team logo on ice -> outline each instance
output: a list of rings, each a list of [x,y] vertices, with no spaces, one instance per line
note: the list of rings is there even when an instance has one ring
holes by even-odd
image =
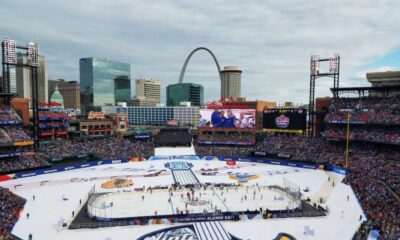
[[[282,113],[282,115],[275,118],[275,123],[278,128],[287,128],[289,124],[289,117],[285,116]]]
[[[256,179],[260,176],[252,174],[244,173],[227,173],[229,174],[229,178],[236,180],[242,183],[248,182],[248,181]]]
[[[129,187],[133,185],[133,181],[129,179],[116,178],[118,179],[113,179],[102,183],[101,187],[107,189],[120,188]]]

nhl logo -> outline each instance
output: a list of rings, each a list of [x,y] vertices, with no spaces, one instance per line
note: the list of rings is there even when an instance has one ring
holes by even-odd
[[[275,123],[278,128],[287,128],[289,124],[289,117],[285,116],[282,113],[282,115],[275,118]]]

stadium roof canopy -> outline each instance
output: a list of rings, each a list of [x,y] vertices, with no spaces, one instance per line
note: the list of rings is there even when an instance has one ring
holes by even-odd
[[[334,88],[329,88],[335,97],[335,93],[337,93],[337,96],[344,93],[358,93],[360,97],[365,96],[366,96],[366,93],[377,92],[383,93],[387,93],[400,90],[400,86],[385,86],[381,87],[354,87]]]

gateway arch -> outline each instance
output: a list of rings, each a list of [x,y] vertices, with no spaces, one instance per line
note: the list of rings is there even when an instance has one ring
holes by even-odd
[[[194,53],[200,50],[204,50],[208,52],[212,57],[214,60],[217,67],[218,72],[220,80],[222,83],[221,71],[220,66],[218,62],[218,61],[215,56],[211,50],[205,47],[199,47],[195,49],[188,55],[188,56],[185,61],[181,71],[179,79],[179,83],[183,83],[183,80],[187,65],[190,59]]]

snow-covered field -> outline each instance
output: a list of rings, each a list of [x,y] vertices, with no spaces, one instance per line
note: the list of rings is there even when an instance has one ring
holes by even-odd
[[[307,198],[318,199],[321,195],[327,198],[326,204],[329,208],[329,214],[324,217],[257,220],[234,222],[226,221],[221,223],[228,232],[242,239],[273,239],[281,232],[289,233],[298,239],[350,239],[360,224],[359,218],[363,213],[350,187],[340,182],[343,176],[318,170],[314,170],[257,163],[238,162],[238,169],[226,169],[225,162],[196,160],[189,162],[193,164],[193,170],[200,182],[218,183],[238,183],[229,177],[227,172],[258,175],[258,178],[243,184],[244,188],[237,192],[233,189],[223,192],[223,197],[220,190],[215,190],[215,197],[212,190],[207,190],[202,193],[202,197],[209,202],[205,206],[210,210],[210,201],[220,209],[227,208],[234,211],[239,208],[252,209],[269,204],[278,204],[277,208],[287,206],[289,200],[280,201],[274,201],[275,193],[268,193],[268,189],[261,189],[253,201],[253,192],[259,189],[253,185],[267,186],[272,185],[282,185],[284,181],[289,181],[298,185],[302,190],[308,188],[309,192],[303,192]],[[133,180],[133,186],[123,189],[131,191],[135,188],[172,185],[174,181],[170,170],[164,167],[165,162],[174,160],[156,160],[158,161],[135,162],[100,166],[9,181],[0,183],[1,186],[10,188],[13,192],[27,199],[25,208],[12,233],[25,240],[31,232],[34,239],[75,240],[121,240],[136,239],[146,233],[172,226],[166,225],[133,226],[92,229],[69,230],[59,225],[63,222],[71,223],[73,210],[76,214],[82,206],[78,203],[86,201],[89,191],[95,186],[96,192],[105,190],[101,188],[101,184],[108,180],[116,178],[125,178]],[[156,210],[160,216],[164,211],[170,213],[177,208],[184,209],[186,204],[179,193],[175,194],[170,204],[168,200],[168,192],[159,190],[152,193],[153,198],[147,194],[143,202],[141,193],[125,192],[122,199],[116,193],[104,198],[103,202],[113,201],[114,206],[127,206],[119,210],[126,212],[121,214],[131,214],[133,210],[135,214],[153,215]],[[163,155],[180,155],[180,147],[175,149],[155,151]],[[218,168],[216,176],[205,176],[200,174],[202,169]],[[307,236],[303,234],[305,225],[314,231],[314,236]],[[158,177],[144,177],[144,175],[163,170]],[[247,202],[242,203],[241,197],[246,194],[246,186],[249,186]],[[204,209],[198,206],[193,207],[189,206],[191,211],[203,211]],[[329,181],[336,181],[333,188]],[[26,216],[28,212],[30,216],[28,220]],[[184,154],[188,154],[188,148]]]

